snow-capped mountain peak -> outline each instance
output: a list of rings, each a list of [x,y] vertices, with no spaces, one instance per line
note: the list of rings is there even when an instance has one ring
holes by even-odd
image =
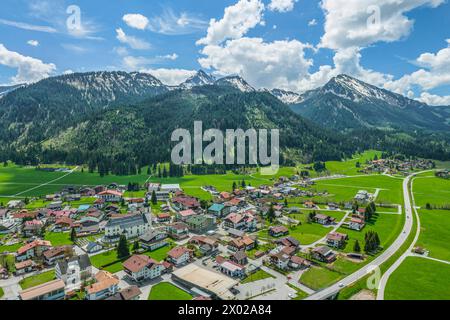
[[[241,77],[239,76],[230,76],[219,79],[214,83],[217,85],[226,86],[230,86],[235,88],[241,91],[242,92],[255,92],[256,90]]]
[[[267,92],[269,92],[281,101],[286,104],[295,104],[300,103],[305,99],[300,94],[290,91],[288,91],[280,89],[274,89]]]
[[[198,86],[209,85],[213,84],[216,80],[213,76],[206,73],[202,70],[199,70],[196,74],[187,79],[185,82],[180,85],[180,87],[187,89]]]

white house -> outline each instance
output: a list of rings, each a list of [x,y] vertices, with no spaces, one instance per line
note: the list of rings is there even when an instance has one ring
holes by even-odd
[[[118,277],[106,271],[99,271],[95,276],[96,282],[90,285],[85,288],[86,296],[86,300],[102,300],[118,293],[120,289],[119,288],[119,281]]]
[[[90,260],[88,254],[83,254],[85,255],[76,256],[66,260],[59,261],[56,265],[55,269],[55,273],[57,278],[63,280],[66,286],[67,291],[79,290],[83,282],[91,278],[92,276],[92,268]]]
[[[191,258],[192,252],[192,251],[184,247],[175,247],[175,248],[171,250],[167,253],[168,259],[168,261],[177,266],[183,265],[189,262]]]
[[[146,232],[151,228],[151,217],[150,213],[144,214],[137,213],[139,214],[134,214],[124,215],[120,217],[116,217],[112,218],[106,223],[105,228],[105,234],[103,238],[103,242],[111,243],[119,241],[121,235],[125,235],[127,239],[131,239],[136,238],[142,235]]]
[[[137,282],[153,279],[159,277],[165,268],[162,263],[160,263],[153,259],[145,255],[134,255],[123,263],[124,270],[127,275]]]

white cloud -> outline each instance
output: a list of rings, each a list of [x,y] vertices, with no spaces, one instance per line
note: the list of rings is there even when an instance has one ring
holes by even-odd
[[[380,41],[389,42],[396,41],[404,37],[408,36],[412,28],[414,21],[409,18],[404,14],[418,7],[425,5],[436,7],[443,3],[446,0],[379,0],[375,2],[372,0],[322,0],[321,6],[325,13],[325,33],[321,40],[321,46],[335,50],[350,47],[364,47]]]
[[[28,45],[36,47],[39,46],[39,41],[35,40],[31,40],[27,41],[27,43]]]
[[[205,47],[202,52],[206,57],[200,59],[199,62],[203,68],[214,68],[217,73],[225,75],[237,74],[243,77],[253,86],[271,88],[275,87],[296,89],[296,84],[299,78],[306,76],[309,68],[312,64],[312,60],[306,59],[304,53],[304,49],[312,48],[309,44],[304,44],[296,40],[289,41],[283,40],[284,41],[265,42],[260,38],[243,38],[227,41],[224,46],[214,45],[210,45]]]
[[[117,34],[116,38],[122,43],[127,44],[133,49],[140,50],[146,50],[151,48],[151,45],[147,42],[146,41],[133,36],[126,35],[124,31],[120,28],[119,28],[117,29],[116,30]]]
[[[169,69],[161,68],[159,69],[143,69],[139,71],[142,72],[151,74],[160,80],[167,85],[176,85],[180,84],[198,72],[194,70],[176,69]]]
[[[317,24],[317,20],[315,19],[313,19],[308,22],[308,26],[316,26]]]
[[[140,14],[127,14],[123,16],[123,21],[130,27],[141,30],[145,30],[148,26],[149,22],[148,18]]]
[[[433,95],[427,92],[422,92],[420,98],[416,99],[418,100],[425,103],[429,105],[438,106],[446,106],[450,105],[450,96],[443,96]]]
[[[68,44],[64,43],[66,44],[61,44],[62,47],[66,50],[72,52],[70,53],[83,54],[89,51],[89,50],[87,47],[74,44]]]
[[[270,11],[287,12],[292,11],[294,8],[295,1],[296,2],[298,1],[294,0],[272,0],[268,7]]]
[[[126,47],[118,46],[120,47],[116,47],[113,49],[113,53],[114,52],[120,56],[125,56],[129,55],[129,52],[127,48]]]
[[[159,56],[159,58],[170,60],[175,61],[173,60],[177,60],[179,56],[175,53],[166,55],[162,56]]]
[[[17,69],[17,74],[11,79],[13,83],[24,83],[35,82],[50,76],[56,69],[55,65],[51,63],[47,64],[38,59],[27,56],[22,55],[16,52],[8,50],[3,44],[0,44],[0,64],[9,67]]]
[[[35,31],[49,33],[55,33],[59,32],[54,28],[49,26],[44,26],[34,25],[22,22],[12,21],[10,20],[0,19],[0,24],[1,24],[14,27],[25,30],[31,31]]]
[[[241,0],[234,5],[225,8],[224,15],[221,20],[211,19],[208,29],[206,37],[201,39],[196,43],[199,45],[216,45],[227,39],[236,39],[240,38],[253,28],[262,22],[262,18],[264,9],[264,4],[258,0]]]
[[[150,58],[139,56],[124,56],[122,60],[124,67],[129,70],[134,71],[144,68],[149,65],[155,62],[154,61],[154,60]]]
[[[150,19],[148,26],[147,28],[156,33],[167,35],[181,35],[188,34],[200,31],[205,30],[208,25],[208,22],[196,16],[186,12],[179,13],[175,13],[172,9],[168,8],[159,16],[156,16]]]

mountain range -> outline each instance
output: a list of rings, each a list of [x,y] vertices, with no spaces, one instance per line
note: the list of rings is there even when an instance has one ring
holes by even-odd
[[[419,148],[413,152],[430,152],[444,158],[450,150],[447,141],[440,141],[442,135],[448,136],[450,113],[449,107],[433,107],[385,90],[370,85],[345,75],[335,77],[323,87],[301,94],[277,89],[271,90],[256,90],[241,77],[233,76],[217,79],[202,71],[194,75],[178,86],[167,86],[150,74],[134,72],[101,72],[79,73],[48,78],[33,84],[5,89],[0,101],[0,158],[15,158],[17,162],[67,161],[75,163],[90,161],[95,153],[95,160],[105,157],[123,161],[132,159],[141,165],[159,161],[167,161],[170,154],[170,133],[177,128],[192,129],[193,121],[201,119],[208,128],[230,129],[235,128],[280,128],[284,161],[337,160],[368,147],[377,147],[396,150],[411,149],[411,144],[419,138],[418,131],[432,135],[434,144],[423,151]]]

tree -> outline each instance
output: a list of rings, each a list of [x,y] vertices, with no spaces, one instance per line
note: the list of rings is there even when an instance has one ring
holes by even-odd
[[[157,204],[157,198],[155,190],[152,191],[151,200],[152,204],[155,205]]]
[[[232,188],[232,192],[233,191],[237,189],[237,185],[236,182],[233,182]]]
[[[246,187],[246,183],[245,180],[242,180],[242,185],[241,183],[242,188],[245,188]]]
[[[120,260],[121,259],[128,257],[130,255],[128,243],[125,235],[121,235],[119,241],[117,248],[117,256]]]
[[[358,240],[356,240],[354,246],[353,250],[355,251],[353,252],[359,253],[361,250],[361,248]]]
[[[272,223],[275,218],[275,211],[273,206],[272,203],[269,209],[267,214],[267,218],[270,223]]]
[[[288,201],[286,197],[284,200],[284,204],[287,208],[288,204]]]
[[[70,240],[73,242],[77,241],[76,240],[76,232],[75,228],[73,228],[71,229]]]
[[[133,245],[133,250],[134,252],[138,251],[140,247],[139,242],[140,241],[135,241]]]

